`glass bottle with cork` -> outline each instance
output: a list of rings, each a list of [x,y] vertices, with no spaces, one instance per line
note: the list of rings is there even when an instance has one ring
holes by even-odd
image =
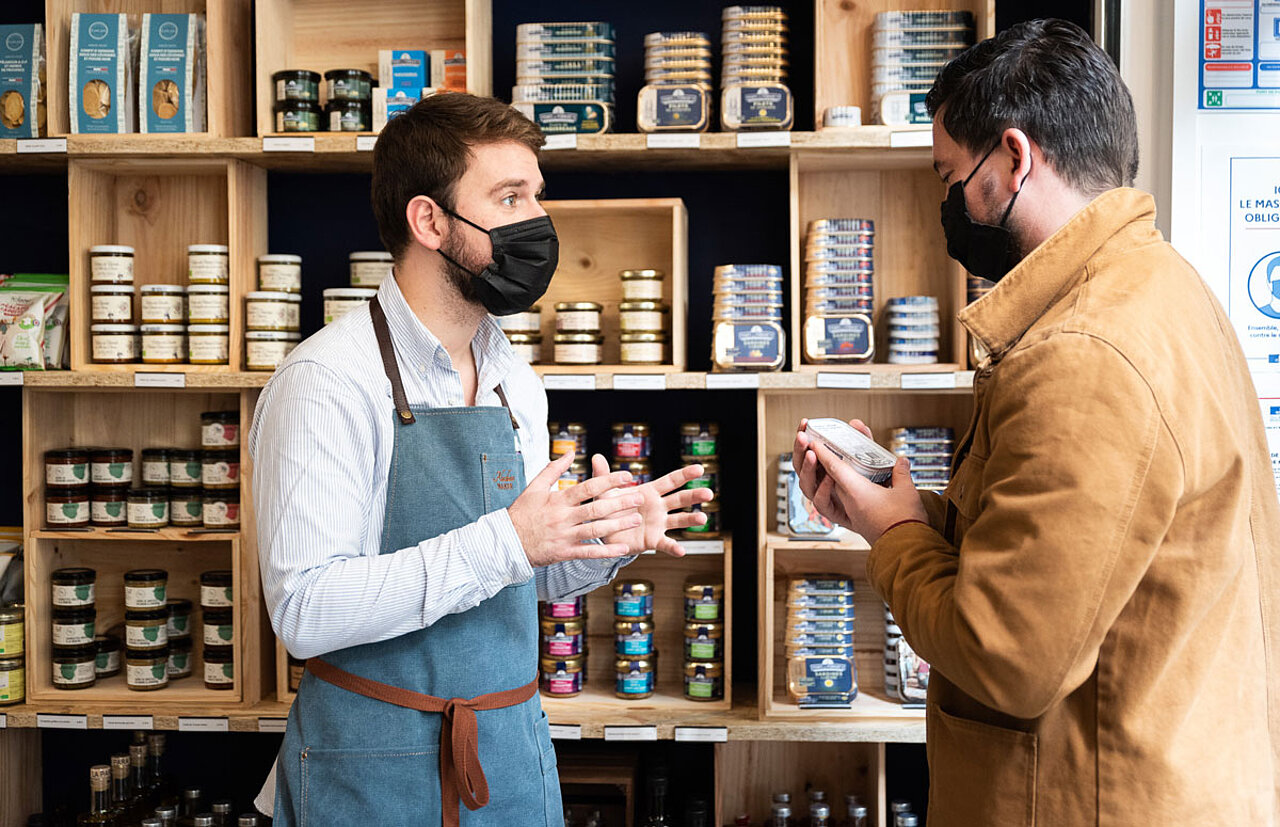
[[[76,821],[77,827],[91,826],[96,827],[119,827],[119,822],[112,810],[111,801],[111,782],[112,774],[111,767],[107,765],[95,765],[90,768],[90,782],[91,800],[88,812],[78,816]]]
[[[841,823],[840,827],[868,827],[868,809],[862,804],[856,795],[848,794],[845,796],[846,810],[846,818]]]
[[[156,807],[173,808],[176,816],[176,807],[178,799],[173,781],[164,768],[164,756],[166,745],[166,736],[162,733],[150,733],[147,737],[149,768],[149,776],[147,790],[148,801]],[[157,812],[156,814],[164,818],[163,814]]]
[[[128,819],[130,802],[132,798],[131,781],[131,760],[129,754],[113,754],[110,759],[110,765],[112,782],[111,795],[111,807],[113,815],[119,820],[123,822]]]

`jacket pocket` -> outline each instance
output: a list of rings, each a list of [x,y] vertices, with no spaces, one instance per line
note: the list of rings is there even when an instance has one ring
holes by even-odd
[[[1034,733],[1012,730],[953,716],[930,704],[927,711],[927,750],[930,773],[929,817],[932,827],[1033,827],[1035,823],[1035,792],[1039,738]]]
[[[971,454],[965,457],[947,488],[945,494],[947,505],[944,535],[952,545],[959,547],[967,530],[972,526],[979,513],[983,482],[983,471],[985,467],[985,459]]]
[[[564,827],[564,813],[558,774],[558,761],[553,743],[550,737],[548,720],[545,711],[541,713],[535,724],[536,740],[540,748],[540,764],[543,787],[544,813],[546,827]]]
[[[304,748],[301,753],[300,827],[329,827],[340,824],[420,824],[424,814],[441,813],[441,801],[438,748],[426,748],[409,748],[402,750],[351,750]]]
[[[486,514],[508,506],[517,498],[524,488],[523,461],[521,454],[514,452],[481,454],[482,489],[484,493],[484,510]]]

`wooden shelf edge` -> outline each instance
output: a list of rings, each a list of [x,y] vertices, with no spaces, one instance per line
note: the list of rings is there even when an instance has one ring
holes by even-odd
[[[62,531],[46,529],[36,529],[31,531],[29,536],[33,539],[66,540],[86,540],[101,541],[207,543],[215,542],[230,543],[240,538],[240,531],[200,533],[192,533],[193,529],[178,527],[168,527],[152,531],[111,530],[100,528],[95,528],[88,531]]]

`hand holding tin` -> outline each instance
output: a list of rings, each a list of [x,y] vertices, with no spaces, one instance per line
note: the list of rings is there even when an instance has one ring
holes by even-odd
[[[556,482],[573,462],[574,454],[570,451],[548,464],[508,509],[509,516],[531,565],[537,567],[572,559],[621,557],[633,552],[628,544],[606,540],[604,545],[586,542],[641,528],[643,520],[636,510],[643,504],[644,496],[636,492],[621,492],[609,497],[602,496],[631,482],[631,473],[623,471],[596,477],[563,490],[555,490]]]
[[[697,504],[710,501],[714,495],[710,488],[683,489],[687,483],[702,476],[703,466],[695,464],[678,469],[650,482],[625,491],[617,490],[604,495],[605,499],[639,494],[643,498],[636,511],[642,518],[642,524],[604,537],[608,543],[626,543],[630,554],[638,554],[650,549],[677,557],[683,556],[685,552],[678,542],[667,536],[666,532],[705,524],[706,514],[682,510]],[[596,454],[592,461],[594,479],[600,479],[608,475],[609,465],[604,456]]]

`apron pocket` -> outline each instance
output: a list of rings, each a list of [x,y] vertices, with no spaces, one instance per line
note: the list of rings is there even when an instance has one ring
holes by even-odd
[[[507,453],[487,453],[481,455],[481,469],[482,473],[481,486],[484,493],[484,510],[486,514],[509,506],[523,490],[523,460],[521,454],[514,452]]]
[[[307,748],[301,751],[301,812],[300,827],[328,827],[332,825],[374,822],[382,824],[420,824],[424,814],[439,814],[441,810],[438,747],[426,749],[382,750],[342,750]]]
[[[927,749],[930,774],[929,807],[930,822],[941,827],[969,827],[973,825],[998,825],[1002,827],[1033,827],[1035,820],[1035,790],[1037,767],[1038,737],[1033,733],[1007,729],[952,716],[930,703],[927,712]]]
[[[537,742],[540,746],[540,763],[543,783],[544,813],[546,827],[564,827],[564,812],[558,775],[558,761],[554,747],[549,735],[549,727],[546,713],[542,712],[539,720],[535,725],[537,732]]]

